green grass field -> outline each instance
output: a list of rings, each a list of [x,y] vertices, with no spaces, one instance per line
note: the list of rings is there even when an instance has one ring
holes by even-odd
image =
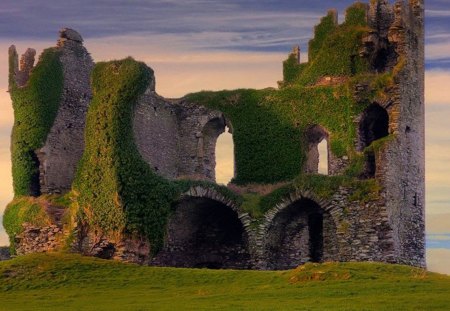
[[[450,310],[450,277],[404,266],[369,263],[341,263],[309,264],[290,271],[243,271],[144,267],[116,262],[65,254],[41,254],[26,256],[0,263],[0,310]]]

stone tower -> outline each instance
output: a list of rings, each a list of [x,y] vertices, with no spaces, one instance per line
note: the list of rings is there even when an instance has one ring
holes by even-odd
[[[383,186],[383,195],[390,225],[392,229],[394,256],[396,262],[421,266],[425,266],[425,229],[424,220],[425,190],[424,129],[424,13],[423,0],[398,1],[392,6],[385,0],[371,1],[368,13],[368,23],[374,30],[364,39],[368,54],[374,67],[378,72],[382,73],[388,70],[395,72],[397,75],[385,101],[376,103],[388,113],[388,132],[396,137],[384,146],[368,163]],[[361,148],[367,145],[365,129],[361,122],[359,143]]]

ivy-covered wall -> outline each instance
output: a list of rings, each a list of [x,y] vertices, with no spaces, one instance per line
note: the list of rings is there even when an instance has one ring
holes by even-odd
[[[63,87],[63,74],[59,51],[54,48],[47,49],[42,54],[37,65],[33,68],[29,79],[24,86],[18,86],[16,81],[17,59],[17,52],[12,47],[9,57],[9,89],[14,110],[14,125],[11,140],[13,187],[15,196],[30,195],[39,195],[39,163],[37,158],[36,151],[43,146],[57,114]]]
[[[298,65],[294,54],[290,54],[289,58],[284,63],[284,80],[281,89],[245,90],[194,93],[186,96],[188,101],[204,105],[222,111],[231,122],[234,130],[233,135],[235,154],[236,175],[233,182],[238,184],[255,183],[272,183],[291,180],[303,172],[307,149],[305,133],[310,126],[321,125],[329,134],[330,150],[334,156],[354,158],[357,129],[354,120],[367,106],[370,101],[361,104],[354,96],[355,83],[364,76],[371,81],[372,77],[368,61],[359,56],[359,50],[362,46],[362,37],[369,32],[366,21],[366,5],[358,3],[348,9],[345,22],[338,26],[336,13],[332,10],[315,29],[315,36],[310,43],[308,63]],[[330,77],[330,82],[322,81],[326,76]],[[382,89],[385,85],[381,83],[378,89]],[[331,77],[338,79],[334,84]]]
[[[154,173],[140,156],[134,142],[132,128],[132,119],[133,107],[151,82],[153,72],[144,64],[128,58],[120,61],[98,63],[93,70],[92,79],[93,98],[88,112],[85,133],[86,149],[80,162],[73,188],[75,192],[79,221],[93,230],[100,232],[109,237],[120,237],[124,232],[136,236],[145,236],[151,241],[153,253],[161,247],[165,226],[170,209],[170,203],[175,199],[176,193],[173,185]]]

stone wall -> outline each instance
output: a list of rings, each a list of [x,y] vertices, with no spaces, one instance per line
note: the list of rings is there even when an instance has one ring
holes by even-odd
[[[215,182],[215,148],[218,136],[225,131],[226,121],[221,112],[208,109],[204,107],[184,102],[180,100],[170,100],[160,97],[150,89],[140,99],[135,109],[133,124],[134,135],[139,153],[155,172],[169,179],[174,179],[179,177],[210,180]]]
[[[178,106],[169,102],[153,93],[154,94],[145,94],[139,101],[135,109],[133,127],[135,141],[138,149],[142,157],[150,166],[155,172],[167,178],[173,179],[179,176],[179,139],[177,119],[177,114]]]
[[[376,199],[366,203],[351,201],[352,189],[342,187],[328,200],[320,199],[310,191],[293,193],[266,213],[262,222],[255,233],[255,243],[258,249],[255,253],[254,261],[259,269],[283,269],[292,268],[309,261],[370,261],[395,262],[393,236],[383,198]],[[323,216],[322,230],[315,232],[310,230],[307,216],[314,213]],[[277,248],[282,248],[281,256],[274,261],[274,244]],[[311,243],[317,243],[315,254],[311,247]],[[289,210],[288,217],[282,217]],[[322,242],[314,242],[318,237]],[[289,228],[297,228],[290,232]]]
[[[49,252],[54,251],[60,249],[63,243],[64,238],[65,234],[63,232],[62,228],[55,224],[49,226],[41,227],[37,227],[27,223],[22,224],[23,228],[23,232],[15,237],[15,246],[17,255],[23,255],[33,253]]]
[[[70,29],[61,29],[57,47],[61,52],[61,60],[64,75],[63,92],[56,118],[43,147],[36,151],[40,164],[40,185],[42,193],[60,193],[68,191],[71,187],[77,165],[84,151],[84,131],[87,109],[92,96],[90,84],[90,74],[93,68],[94,64],[90,55],[82,44],[83,40],[78,33]]]

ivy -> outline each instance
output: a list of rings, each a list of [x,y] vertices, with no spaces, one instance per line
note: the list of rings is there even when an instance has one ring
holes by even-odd
[[[120,237],[123,233],[148,237],[151,242],[153,253],[157,252],[162,246],[165,228],[172,202],[177,195],[174,185],[154,173],[140,156],[133,138],[132,123],[133,107],[148,86],[153,73],[144,63],[137,62],[130,57],[124,60],[99,63],[95,66],[92,74],[93,98],[88,111],[85,134],[86,146],[77,173],[73,187],[76,194],[76,202],[80,221],[110,237]]]
[[[38,182],[39,174],[39,168],[36,156],[35,151],[43,146],[57,114],[63,87],[63,75],[62,66],[59,58],[60,54],[55,48],[51,48],[44,51],[35,67],[32,71],[28,82],[24,87],[18,87],[15,81],[14,64],[16,55],[11,55],[9,61],[9,84],[15,119],[11,140],[13,185],[14,192],[16,196],[30,195],[36,195],[40,193],[35,187]]]

